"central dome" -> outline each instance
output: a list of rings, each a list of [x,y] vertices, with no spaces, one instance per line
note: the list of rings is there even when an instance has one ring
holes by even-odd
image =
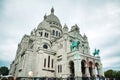
[[[58,17],[53,14],[50,14],[50,16],[49,14],[45,20],[48,22],[55,22],[59,24],[60,24],[60,22],[58,18]]]
[[[46,16],[45,20],[48,22],[54,22],[60,25],[61,25],[60,21],[56,15],[54,15],[54,9],[52,7],[51,12],[51,14],[47,16]]]

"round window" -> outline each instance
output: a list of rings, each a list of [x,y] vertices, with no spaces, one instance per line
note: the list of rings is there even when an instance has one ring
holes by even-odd
[[[45,45],[43,45],[43,48],[48,49],[48,47],[45,43]]]

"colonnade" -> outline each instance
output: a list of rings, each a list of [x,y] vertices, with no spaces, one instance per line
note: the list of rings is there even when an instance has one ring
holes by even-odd
[[[98,75],[103,75],[101,69],[102,71],[102,68],[100,64],[96,62],[97,63],[90,61],[86,62],[88,61],[77,59],[79,60],[69,61],[70,74],[71,76],[80,77],[90,77],[95,76],[96,77]]]

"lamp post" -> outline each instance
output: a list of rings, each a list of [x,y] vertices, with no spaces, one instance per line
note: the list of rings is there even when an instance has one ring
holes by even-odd
[[[28,74],[29,77],[33,77],[33,72],[31,71],[29,71]]]

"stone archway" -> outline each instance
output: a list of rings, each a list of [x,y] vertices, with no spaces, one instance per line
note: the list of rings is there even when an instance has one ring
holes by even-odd
[[[75,75],[74,63],[75,62],[71,61],[69,63],[70,75],[72,77],[76,76]]]
[[[86,72],[86,62],[87,61],[83,60],[81,62],[81,68],[82,76],[85,76]]]
[[[89,71],[91,78],[93,74],[93,66],[92,68],[93,64],[90,60],[89,65]]]

